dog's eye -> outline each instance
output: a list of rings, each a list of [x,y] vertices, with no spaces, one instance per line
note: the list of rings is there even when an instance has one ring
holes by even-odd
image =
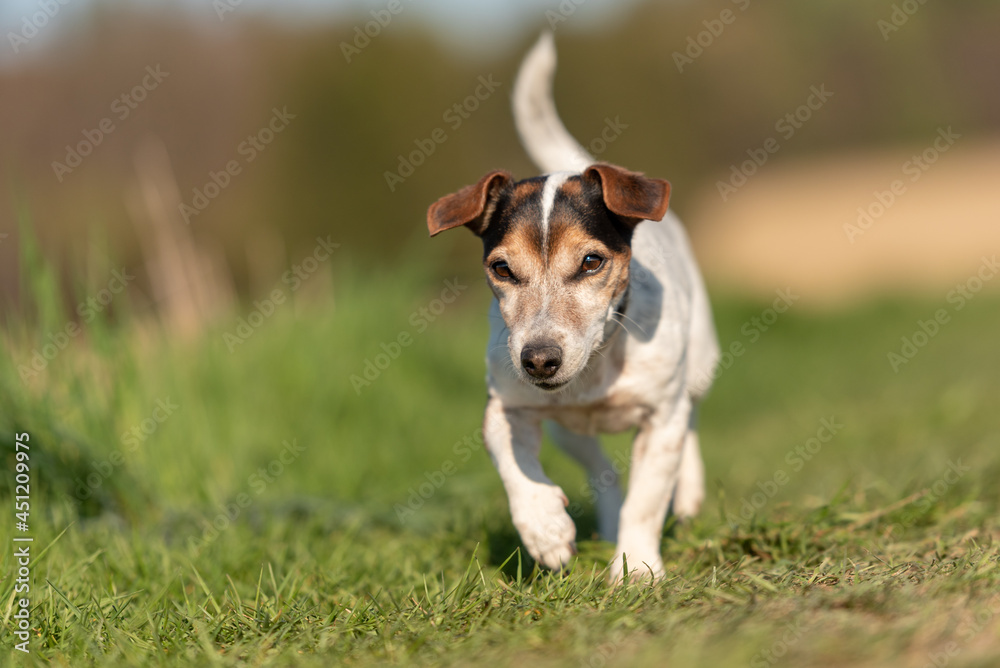
[[[589,254],[584,259],[581,265],[581,273],[588,274],[593,274],[602,267],[604,260],[602,257],[594,254]]]
[[[491,268],[496,275],[501,278],[511,278],[512,274],[506,261],[497,261],[492,264]]]

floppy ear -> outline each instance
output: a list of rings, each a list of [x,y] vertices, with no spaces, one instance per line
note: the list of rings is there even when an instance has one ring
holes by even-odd
[[[428,208],[427,221],[429,232],[432,237],[441,232],[464,224],[478,235],[483,235],[494,207],[496,193],[514,180],[509,171],[497,170],[489,173],[473,185],[464,187],[455,193],[442,197]]]
[[[634,219],[636,224],[643,219],[657,221],[662,219],[667,210],[671,186],[669,182],[661,179],[650,179],[639,173],[606,163],[597,163],[587,168],[583,173],[585,179],[595,181],[602,189],[605,205],[612,212],[625,218]]]

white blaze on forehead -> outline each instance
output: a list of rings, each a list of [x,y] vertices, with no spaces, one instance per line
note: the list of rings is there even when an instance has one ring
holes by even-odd
[[[549,175],[546,178],[541,197],[542,213],[542,251],[544,256],[547,251],[549,231],[550,218],[556,195],[559,189],[574,172],[557,172]]]

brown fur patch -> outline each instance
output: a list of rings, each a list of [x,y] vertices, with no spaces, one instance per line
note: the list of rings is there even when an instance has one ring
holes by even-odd
[[[661,179],[651,179],[639,173],[629,171],[617,166],[604,163],[596,163],[583,172],[585,178],[599,181],[603,189],[604,201],[609,210],[618,215],[637,220],[660,220],[665,215],[668,205],[670,190],[670,183]]]
[[[573,199],[578,199],[584,196],[582,184],[578,176],[573,176],[563,183],[560,189],[561,193],[568,198]]]
[[[427,215],[427,223],[430,236],[434,236],[443,231],[465,224],[478,235],[482,234],[493,211],[493,205],[499,190],[508,186],[514,180],[510,173],[502,170],[497,170],[487,174],[474,185],[464,187],[455,193],[442,197],[429,207]]]
[[[499,257],[510,263],[515,276],[520,273],[514,266],[522,262],[517,259],[522,257],[524,262],[529,262],[533,256],[541,257],[542,234],[539,223],[541,213],[540,204],[541,193],[544,185],[544,178],[536,178],[518,182],[498,202],[498,210],[484,236],[484,260],[488,266]]]
[[[510,197],[509,207],[518,208],[525,203],[525,201],[533,197],[539,197],[542,191],[544,182],[543,180],[532,179],[523,181],[516,184]]]
[[[527,219],[513,225],[505,236],[502,243],[497,247],[497,251],[501,251],[517,277],[521,280],[528,279],[536,274],[545,271],[545,259],[541,248],[542,242],[541,231]]]

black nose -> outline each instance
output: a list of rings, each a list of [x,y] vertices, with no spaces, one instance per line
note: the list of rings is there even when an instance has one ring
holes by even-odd
[[[561,365],[562,359],[562,351],[558,346],[547,343],[542,343],[534,345],[529,344],[521,350],[521,363],[526,372],[534,378],[547,379],[555,375]]]

